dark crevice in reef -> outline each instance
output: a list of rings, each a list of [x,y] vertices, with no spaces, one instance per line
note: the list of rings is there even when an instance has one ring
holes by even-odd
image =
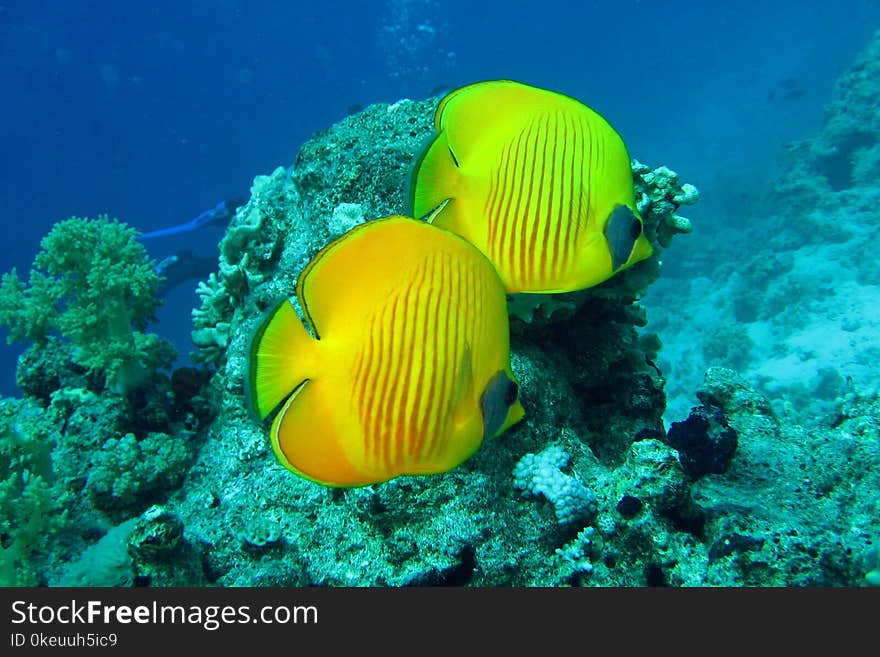
[[[855,132],[837,145],[832,153],[819,159],[819,171],[827,180],[833,191],[840,191],[851,187],[853,180],[853,157],[856,151],[862,148],[871,146],[875,141],[871,134],[863,132]]]
[[[440,586],[447,587],[466,586],[471,583],[476,569],[476,554],[473,546],[468,545],[463,547],[459,554],[457,564],[441,570],[433,570],[411,581],[408,586]]]

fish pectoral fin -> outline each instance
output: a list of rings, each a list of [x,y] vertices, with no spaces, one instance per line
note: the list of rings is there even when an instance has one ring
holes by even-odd
[[[414,166],[410,179],[411,216],[416,217],[425,216],[446,200],[453,196],[458,187],[458,181],[460,176],[459,161],[453,156],[445,133],[439,133],[421,155]]]
[[[438,215],[444,210],[451,200],[448,198],[443,200],[440,204],[430,211],[422,220],[429,224],[433,224]]]
[[[309,480],[329,486],[359,486],[376,482],[367,479],[352,463],[344,450],[343,437],[334,414],[339,411],[334,406],[332,397],[324,382],[307,380],[300,385],[287,399],[274,419],[270,433],[273,450],[279,461],[292,472]]]
[[[607,241],[612,263],[612,268],[616,271],[625,265],[629,260],[637,240],[642,236],[642,222],[632,209],[624,205],[618,204],[614,208],[605,225],[604,234]]]
[[[460,426],[469,419],[468,415],[472,414],[473,410],[466,402],[473,396],[474,384],[474,379],[472,365],[472,357],[470,345],[466,342],[464,353],[461,359],[451,402],[454,410],[454,419],[456,427]]]

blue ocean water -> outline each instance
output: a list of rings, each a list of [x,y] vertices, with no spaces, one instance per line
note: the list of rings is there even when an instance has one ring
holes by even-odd
[[[224,199],[245,195],[254,176],[291,163],[300,145],[313,133],[366,104],[422,97],[473,80],[507,76],[578,97],[607,116],[624,137],[634,157],[653,163],[667,163],[700,188],[703,200],[693,212],[695,221],[723,236],[730,209],[745,193],[758,198],[775,174],[782,144],[815,132],[835,78],[880,24],[880,4],[870,0],[710,3],[640,0],[606,2],[418,0],[300,3],[229,0],[137,3],[94,0],[34,0],[0,3],[0,139],[5,157],[0,185],[1,271],[26,272],[42,238],[59,219],[108,213],[146,232],[185,222]],[[194,279],[169,292],[154,330],[174,340],[184,357],[189,350],[190,310],[196,303]],[[223,227],[215,226],[148,242],[156,260],[185,249],[212,258]],[[0,357],[0,393],[13,396],[16,348],[4,345]]]

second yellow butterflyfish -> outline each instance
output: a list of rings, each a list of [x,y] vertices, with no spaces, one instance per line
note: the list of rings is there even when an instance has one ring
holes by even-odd
[[[635,203],[630,158],[622,138],[601,115],[572,97],[508,80],[495,80],[468,85],[445,95],[436,109],[434,120],[436,134],[417,162],[412,175],[411,192],[413,216],[420,217],[432,213],[433,223],[467,238],[493,262],[508,292],[547,293],[574,291],[591,287],[652,254],[652,248],[644,233],[643,222]]]
[[[505,290],[492,264],[474,246],[453,233],[413,219],[395,216],[371,221],[349,231],[319,252],[298,278],[296,294],[314,336],[307,331],[289,300],[285,300],[265,318],[252,343],[247,386],[252,406],[262,420],[280,405],[270,430],[273,449],[282,464],[305,478],[331,486],[357,486],[382,482],[399,476],[445,472],[465,461],[487,439],[498,435],[524,416],[510,362]]]

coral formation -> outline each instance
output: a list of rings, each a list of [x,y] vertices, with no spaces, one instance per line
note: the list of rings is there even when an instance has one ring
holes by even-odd
[[[685,418],[693,393],[708,366],[736,368],[777,404],[803,417],[824,418],[850,386],[867,392],[880,387],[880,370],[875,367],[880,319],[874,310],[880,302],[880,269],[875,258],[865,257],[880,223],[880,191],[873,163],[880,143],[880,123],[877,118],[880,95],[877,72],[880,67],[880,36],[878,32],[852,66],[839,76],[827,108],[823,125],[815,135],[787,147],[782,175],[761,194],[762,204],[733,208],[723,222],[724,230],[711,240],[695,234],[692,258],[675,260],[652,289],[648,304],[654,328],[666,338],[657,363],[667,376],[667,418]]]
[[[596,513],[592,495],[582,484],[570,499],[583,501],[582,509],[562,507],[562,525],[552,505],[536,505],[517,494],[509,474],[527,451],[539,452],[551,439],[571,457],[572,481],[589,481],[589,472],[607,472],[622,461],[636,436],[665,434],[660,419],[663,407],[662,378],[650,362],[660,343],[635,331],[646,322],[643,310],[635,302],[660,271],[656,262],[648,262],[577,298],[566,312],[515,324],[512,339],[513,366],[528,413],[527,425],[485,446],[475,457],[453,472],[428,478],[403,478],[365,489],[329,491],[291,476],[276,464],[262,428],[247,412],[241,392],[250,337],[262,312],[294,289],[296,274],[334,233],[365,218],[406,212],[407,171],[429,133],[434,101],[374,105],[317,135],[302,148],[292,169],[256,179],[250,200],[232,221],[230,233],[255,222],[254,213],[269,218],[251,240],[232,250],[221,243],[219,273],[203,289],[204,304],[195,314],[194,341],[208,345],[202,356],[219,367],[214,383],[221,410],[193,471],[178,513],[196,543],[213,545],[206,566],[211,582],[237,584],[255,581],[255,559],[271,559],[278,567],[264,570],[260,582],[334,584],[468,583],[472,584],[563,583],[572,573],[571,563],[560,563],[556,550],[571,541]],[[654,227],[667,220],[678,206],[666,196],[682,194],[682,187],[671,174],[654,176],[665,185],[663,193],[638,181],[656,203],[645,210]],[[245,294],[233,295],[227,272],[246,271]],[[222,344],[200,339],[215,331],[223,336]],[[512,527],[504,518],[525,517],[524,526]],[[225,531],[230,517],[249,519]],[[281,554],[300,554],[297,564],[285,561]],[[206,511],[202,499],[217,500]],[[587,445],[597,449],[598,462]]]
[[[653,170],[646,165],[634,160],[633,169],[636,179],[636,195],[638,208],[645,221],[646,233],[651,241],[659,243],[663,248],[668,248],[674,235],[691,233],[692,223],[686,218],[676,214],[681,205],[694,205],[699,199],[699,193],[695,186],[688,183],[680,184],[678,175],[663,165]]]
[[[867,183],[874,184],[880,171],[877,155],[880,138],[880,118],[876,110],[879,93],[877,80],[880,75],[880,32],[878,32],[854,64],[838,78],[830,101],[826,106],[826,118],[821,132],[809,142],[809,155],[805,164],[826,180],[829,187],[836,191]]]
[[[136,231],[104,216],[94,220],[75,218],[57,223],[42,242],[27,284],[23,283],[13,271],[3,276],[0,291],[0,324],[9,326],[10,340],[30,340],[42,345],[55,331],[73,345],[72,360],[90,372],[105,376],[109,386],[120,392],[128,392],[138,387],[157,369],[167,367],[175,357],[173,347],[153,334],[143,332],[159,304],[157,293],[161,280],[142,245],[136,241]]]
[[[591,552],[593,548],[593,538],[596,531],[592,526],[582,529],[573,540],[561,548],[557,548],[556,554],[559,558],[563,568],[571,571],[562,573],[562,580],[571,581],[579,575],[590,575],[593,571],[593,566],[591,558]]]
[[[207,581],[201,567],[200,552],[184,536],[184,525],[175,513],[160,505],[153,505],[133,520],[134,524],[127,541],[128,552],[131,558],[131,566],[136,586],[188,586],[205,585]]]
[[[685,422],[672,422],[664,441],[678,452],[682,466],[687,474],[693,479],[697,479],[709,473],[724,474],[735,454],[737,443],[737,434],[728,424],[726,419],[719,408],[711,405],[704,405],[693,408]]]
[[[8,399],[0,400],[0,534],[4,538],[0,547],[0,585],[35,585],[39,580],[32,562],[33,557],[46,549],[50,537],[64,522],[64,515],[58,515],[61,500],[53,494],[51,458],[52,443],[46,433],[31,433],[26,427],[40,411],[36,406]]]
[[[58,581],[53,583],[60,586],[81,587],[100,587],[129,586],[133,584],[134,576],[129,549],[128,540],[136,523],[136,519],[130,519],[112,528],[96,542],[85,549],[78,558],[67,565]]]
[[[858,582],[873,566],[853,552],[845,569],[797,574],[802,553],[788,534],[798,521],[775,516],[774,534],[748,531],[747,505],[732,515],[714,489],[725,487],[747,493],[746,473],[779,467],[778,459],[751,463],[764,442],[788,438],[767,404],[744,380],[719,379],[719,369],[706,381],[701,402],[722,408],[740,443],[725,472],[689,477],[676,450],[663,442],[664,379],[655,365],[661,345],[655,334],[637,331],[647,323],[640,300],[647,286],[659,276],[658,256],[586,293],[563,295],[542,301],[512,318],[512,363],[527,413],[526,421],[452,472],[428,478],[406,477],[365,489],[327,490],[291,476],[274,462],[262,429],[246,414],[240,390],[249,335],[258,313],[270,304],[273,294],[291,294],[296,271],[342,223],[405,210],[405,168],[429,129],[430,104],[403,101],[392,107],[374,106],[318,135],[302,149],[291,174],[280,170],[256,187],[248,207],[260,207],[282,220],[285,230],[258,237],[278,241],[276,262],[261,260],[265,277],[239,301],[227,295],[226,312],[217,318],[230,338],[214,384],[221,408],[177,510],[193,543],[212,546],[205,556],[205,577],[218,584],[369,585],[436,584],[500,585],[643,584],[692,585],[794,581]],[[646,221],[658,241],[687,231],[689,223],[676,217],[679,205],[695,201],[696,192],[666,168],[650,169],[635,163],[634,173]],[[519,471],[521,488],[536,482],[524,475],[550,444],[549,476],[533,492],[551,491],[553,482],[591,492],[561,498],[583,500],[587,513],[564,512],[562,524],[554,506],[522,497],[510,474]],[[750,344],[745,336],[726,356],[745,362]],[[774,479],[765,499],[791,493],[792,487]],[[246,528],[268,519],[276,530],[249,537]],[[823,550],[825,537],[810,535],[802,550]],[[791,559],[774,541],[793,549]],[[248,518],[246,525],[231,523],[231,518]]]
[[[522,491],[526,497],[541,495],[552,503],[558,522],[563,525],[578,522],[589,523],[594,519],[597,505],[595,495],[575,477],[566,474],[561,471],[569,465],[570,457],[559,446],[549,446],[538,454],[528,453],[517,463],[513,470],[514,488]]]
[[[72,219],[58,223],[42,243],[26,285],[12,272],[2,277],[0,321],[9,326],[11,338],[35,343],[20,357],[16,376],[25,398],[0,402],[0,500],[3,543],[0,547],[0,582],[7,584],[63,583],[105,585],[131,582],[133,578],[92,572],[86,552],[104,534],[126,555],[126,539],[107,532],[114,525],[127,526],[130,519],[153,502],[166,498],[181,482],[196,452],[199,426],[211,416],[211,408],[201,396],[207,378],[191,368],[178,369],[169,377],[166,372],[175,355],[169,342],[145,330],[160,302],[156,294],[161,280],[132,229],[102,216],[98,220]],[[82,567],[70,560],[82,552]],[[96,553],[106,556],[108,541]]]
[[[876,537],[871,525],[876,522],[878,473],[872,464],[878,459],[877,424],[864,422],[877,398],[852,395],[837,426],[820,432],[779,420],[768,401],[732,370],[710,368],[699,395],[702,402],[719,406],[739,438],[737,452],[725,475],[704,477],[693,485],[693,500],[706,511],[705,538],[710,547],[707,583],[723,585],[858,585],[870,569],[867,559]]]

